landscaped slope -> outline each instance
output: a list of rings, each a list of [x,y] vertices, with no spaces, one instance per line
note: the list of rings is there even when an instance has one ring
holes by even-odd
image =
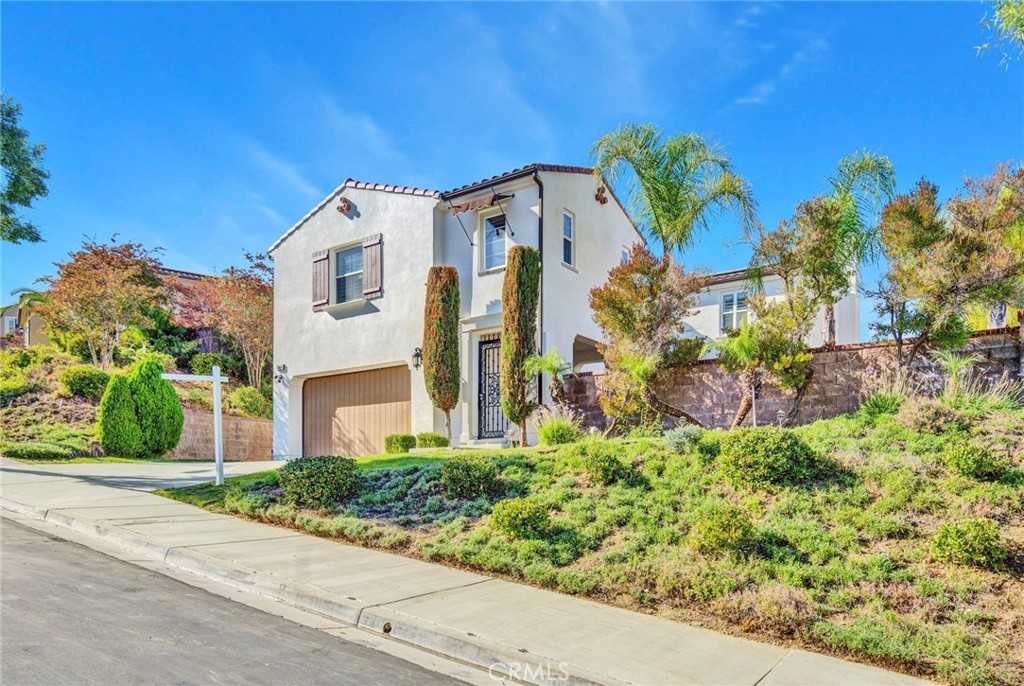
[[[456,451],[448,460],[393,469],[357,470],[337,459],[328,478],[349,493],[329,511],[302,507],[296,475],[258,474],[219,490],[169,492],[171,496],[263,520],[426,559],[497,573],[535,584],[770,640],[801,644],[960,684],[1017,683],[1024,681],[1024,599],[1020,551],[1024,529],[1024,411],[987,409],[973,418],[931,401],[911,400],[895,416],[881,411],[823,421],[792,431],[769,428],[728,433],[688,431],[661,439],[586,441],[556,448],[473,455]]]

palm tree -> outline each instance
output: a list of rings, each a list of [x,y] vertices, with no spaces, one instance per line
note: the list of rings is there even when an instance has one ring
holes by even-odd
[[[45,293],[26,287],[20,287],[11,291],[11,296],[18,296],[17,301],[6,305],[0,306],[0,311],[15,307],[19,307],[18,318],[18,325],[20,329],[25,327],[31,315],[31,310],[39,305],[49,301]]]
[[[660,242],[666,255],[676,250],[681,252],[691,246],[697,233],[708,228],[713,218],[724,211],[730,210],[739,215],[745,226],[754,225],[756,204],[747,182],[733,172],[731,160],[720,145],[709,142],[695,133],[673,135],[666,138],[662,130],[653,125],[629,123],[600,138],[592,147],[590,155],[594,162],[594,175],[599,184],[613,184],[625,178],[627,184],[630,209],[634,219],[649,238]]]
[[[565,393],[564,378],[573,371],[573,365],[562,358],[558,352],[557,347],[553,347],[547,355],[532,355],[523,362],[523,371],[527,380],[539,374],[547,374],[551,377],[550,384],[550,393],[553,402],[560,407],[567,408],[568,402]]]
[[[640,397],[647,406],[661,415],[668,416],[676,420],[683,420],[690,424],[701,427],[705,426],[700,421],[688,413],[663,401],[657,395],[653,387],[655,376],[662,365],[660,357],[657,353],[647,355],[636,353],[628,353],[622,356],[621,365],[624,372],[629,375],[639,392]]]
[[[836,248],[832,259],[843,269],[852,269],[865,260],[876,260],[880,252],[880,234],[876,217],[884,205],[894,197],[896,184],[894,167],[887,157],[866,151],[843,156],[827,181],[832,190],[824,199],[839,211],[840,221],[830,226],[830,241]],[[845,293],[822,293],[822,299],[825,310],[823,337],[827,346],[836,342],[835,304]]]

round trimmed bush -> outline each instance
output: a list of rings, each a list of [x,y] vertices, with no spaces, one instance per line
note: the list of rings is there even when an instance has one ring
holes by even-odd
[[[416,446],[419,448],[443,448],[449,446],[449,441],[444,435],[433,432],[424,432],[417,435],[416,440]]]
[[[998,525],[995,521],[985,518],[945,524],[940,527],[932,544],[932,553],[935,558],[965,565],[988,568],[998,568],[1004,564],[1008,556],[1008,552],[1002,541]]]
[[[279,483],[289,501],[301,506],[316,509],[330,509],[358,492],[360,485],[360,480],[355,461],[350,458],[334,456],[316,456],[299,458],[288,462],[278,472]]]
[[[136,420],[142,436],[142,455],[159,456],[175,448],[180,440],[184,423],[184,415],[176,392],[171,383],[161,377],[164,371],[163,363],[157,357],[149,357],[136,365],[129,376],[129,385],[135,406]]]
[[[101,398],[111,377],[107,372],[88,365],[77,365],[65,369],[60,376],[60,380],[67,391],[73,395],[92,399]]]
[[[620,443],[597,439],[579,442],[565,451],[569,459],[575,462],[595,481],[605,485],[610,485],[630,477],[630,469],[619,456]]]
[[[755,538],[755,529],[747,512],[742,508],[731,505],[722,505],[711,508],[690,528],[689,539],[694,548],[702,552],[711,553],[726,550],[742,551],[750,547]]]
[[[690,453],[695,451],[700,443],[702,437],[705,432],[703,428],[696,426],[687,424],[670,430],[664,433],[663,438],[665,444],[669,449],[678,454]]]
[[[272,407],[271,403],[260,391],[253,387],[249,386],[243,386],[231,392],[228,398],[230,406],[240,411],[245,415],[250,417],[269,418],[271,415]]]
[[[547,507],[533,497],[507,499],[496,503],[492,509],[491,518],[491,523],[494,528],[512,538],[524,539],[541,538],[547,534],[550,528],[550,519]]]
[[[121,375],[114,375],[110,381],[100,403],[97,419],[98,429],[98,437],[105,456],[134,457],[144,453],[142,434],[136,416],[136,409],[128,377]]]
[[[475,499],[479,497],[496,493],[498,489],[498,481],[499,471],[497,465],[489,459],[480,455],[467,454],[454,456],[445,460],[441,468],[441,481],[447,496],[454,499]]]
[[[397,454],[408,453],[412,448],[416,447],[416,436],[409,434],[390,434],[385,437],[385,452],[389,454]]]
[[[733,485],[751,487],[800,485],[812,479],[818,470],[817,456],[814,450],[798,436],[791,431],[774,426],[736,429],[722,437],[719,461],[723,474]]]
[[[568,418],[561,417],[557,417],[548,420],[538,427],[538,434],[539,442],[544,445],[560,445],[572,443],[578,441],[582,436],[582,431],[579,425],[575,422]]]
[[[948,445],[942,454],[942,461],[949,467],[963,476],[982,480],[998,478],[1008,466],[1007,461],[997,454],[982,446],[970,443],[953,443]]]

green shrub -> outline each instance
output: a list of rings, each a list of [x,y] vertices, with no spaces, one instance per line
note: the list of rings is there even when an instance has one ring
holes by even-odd
[[[561,445],[576,442],[582,437],[582,431],[578,423],[567,417],[554,417],[538,425],[538,434],[539,442],[544,445]]]
[[[550,526],[550,520],[547,507],[533,497],[507,499],[496,503],[492,509],[491,518],[491,524],[497,530],[514,539],[525,539],[542,538],[548,533]]]
[[[961,431],[969,426],[969,421],[959,412],[946,406],[935,400],[924,398],[911,398],[902,405],[896,415],[897,424],[918,432],[939,433]]]
[[[734,485],[755,487],[772,485],[777,486],[797,485],[805,483],[812,478],[817,470],[817,456],[811,447],[792,431],[773,426],[737,429],[724,436],[721,442],[720,466],[725,476]]]
[[[998,525],[995,521],[988,519],[977,519],[941,525],[932,543],[932,553],[935,558],[961,564],[979,567],[995,568],[1002,567],[1008,556],[1008,552],[1002,541]]]
[[[716,461],[721,452],[721,443],[723,438],[726,434],[722,431],[718,430],[706,430],[702,432],[696,448],[698,454],[705,463],[710,463]]]
[[[0,446],[0,452],[8,457],[18,459],[36,459],[45,460],[58,459],[66,459],[74,456],[74,451],[68,447],[52,443],[32,442],[15,442]]]
[[[21,371],[17,369],[12,369],[6,371],[0,379],[0,405],[5,406],[16,398],[41,389],[41,384],[34,380],[27,379]]]
[[[385,437],[385,451],[389,454],[395,454],[408,453],[412,448],[416,447],[416,436],[409,434],[390,434]]]
[[[627,479],[630,475],[630,469],[620,458],[618,452],[621,447],[620,444],[598,439],[580,443],[577,451],[573,451],[579,458],[582,468],[591,478],[600,483],[608,485]]]
[[[678,454],[690,453],[695,451],[700,443],[701,439],[705,432],[703,428],[690,424],[672,429],[664,433],[663,438],[665,444],[669,449]]]
[[[906,399],[902,394],[894,393],[879,392],[874,394],[867,398],[862,402],[858,412],[867,419],[874,420],[883,415],[895,415],[900,409]]]
[[[57,354],[57,350],[55,348],[43,346],[33,346],[25,349],[11,349],[7,351],[2,359],[0,366],[9,367],[13,367],[24,370],[53,361]]]
[[[719,505],[709,509],[690,529],[689,538],[691,545],[701,552],[712,553],[727,550],[741,551],[749,548],[755,539],[755,529],[747,512],[742,508],[731,505]]]
[[[245,415],[251,417],[270,418],[272,414],[272,403],[259,390],[250,386],[243,386],[231,392],[228,398],[228,404],[233,408],[240,411]]]
[[[102,370],[88,365],[78,365],[65,369],[60,376],[60,380],[67,391],[73,395],[89,398],[98,398],[102,397],[110,378],[109,374]]]
[[[150,357],[135,366],[129,376],[129,386],[135,407],[136,422],[141,432],[142,442],[142,455],[159,456],[177,447],[183,429],[184,415],[175,390],[171,383],[161,378],[164,368],[160,360],[154,357]]]
[[[220,369],[222,374],[236,379],[241,377],[244,371],[244,364],[238,358],[220,353],[204,352],[194,353],[189,362],[190,368],[193,374],[208,375],[212,374],[212,367],[216,364]]]
[[[355,461],[350,458],[333,456],[317,456],[315,457],[304,457],[290,461],[278,471],[280,485],[289,501],[300,506],[317,509],[329,509],[358,492],[360,485],[360,480]]]
[[[451,498],[473,499],[496,493],[498,489],[498,479],[499,471],[497,465],[489,458],[479,455],[456,455],[444,461],[441,468],[441,481],[447,495]]]
[[[99,441],[105,454],[109,456],[134,457],[142,454],[144,450],[142,435],[136,416],[136,408],[132,395],[130,382],[127,376],[115,375],[110,381],[100,403],[97,420]]]
[[[443,448],[449,446],[449,441],[444,435],[433,432],[424,432],[417,435],[416,440],[416,446],[419,448]]]
[[[970,443],[960,442],[949,443],[942,453],[942,461],[949,467],[958,473],[964,476],[981,480],[994,479],[1004,472],[1009,465],[1004,458],[982,446]]]

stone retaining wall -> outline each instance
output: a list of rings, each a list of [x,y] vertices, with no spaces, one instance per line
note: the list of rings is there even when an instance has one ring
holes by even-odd
[[[272,441],[272,420],[223,415],[223,428],[224,458],[227,461],[262,461],[271,459]],[[213,414],[184,408],[185,421],[182,437],[176,449],[167,454],[167,458],[176,459],[214,460]]]
[[[839,346],[833,349],[813,349],[813,378],[805,394],[797,421],[803,423],[856,411],[865,385],[884,370],[892,367],[893,345],[887,342]],[[730,425],[740,399],[735,377],[721,369],[715,361],[709,359],[692,366],[672,369],[662,373],[656,391],[663,400],[691,414],[707,426],[726,427]],[[976,354],[983,359],[972,370],[991,381],[1005,373],[1012,379],[1022,379],[1018,331],[1015,327],[987,331],[972,337],[963,352]],[[597,401],[603,373],[579,375],[568,380],[568,396],[582,414],[586,426],[604,426],[604,416]],[[775,422],[778,411],[788,412],[793,398],[765,383],[758,395],[756,407],[758,424]],[[913,365],[923,386],[934,389],[941,381],[938,365],[925,355]],[[754,421],[752,415],[744,422],[749,425]]]

